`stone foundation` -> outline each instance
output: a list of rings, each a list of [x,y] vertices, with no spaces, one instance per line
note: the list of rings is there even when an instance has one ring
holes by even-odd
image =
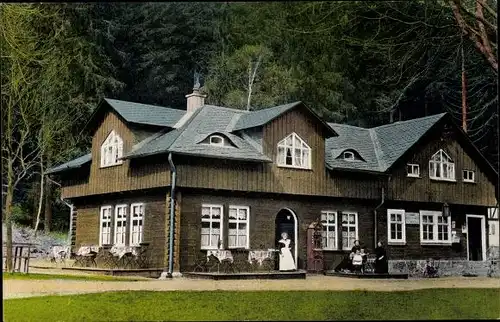
[[[494,277],[500,277],[500,260],[496,259],[495,260],[479,261],[455,260],[434,260],[434,266],[438,268],[438,272],[439,276],[455,276],[472,275]],[[422,278],[424,270],[426,264],[426,260],[389,260],[389,273],[408,273],[409,277],[418,278]]]

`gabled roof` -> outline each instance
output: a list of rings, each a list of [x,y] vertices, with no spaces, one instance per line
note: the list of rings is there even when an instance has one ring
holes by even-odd
[[[404,121],[397,122],[369,129],[354,126],[332,123],[328,124],[340,135],[337,137],[330,138],[326,140],[326,148],[325,161],[328,167],[332,169],[360,170],[384,173],[398,160],[426,133],[437,123],[443,118],[446,113],[442,113],[436,115]],[[341,153],[348,149],[352,149],[359,153],[366,162],[360,161],[348,161],[337,157]]]
[[[185,110],[182,110],[165,107],[144,104],[118,100],[105,98],[96,109],[91,116],[85,127],[88,128],[90,123],[94,123],[96,118],[100,115],[101,111],[108,106],[118,113],[119,116],[129,123],[154,126],[173,128],[175,124],[179,121],[186,112]]]
[[[332,128],[313,111],[304,104],[299,101],[297,102],[291,103],[274,107],[245,113],[241,115],[232,129],[232,131],[237,131],[250,128],[262,126],[268,123],[287,112],[296,107],[301,106],[305,107],[317,120],[323,124],[326,131],[329,135],[328,137],[337,135]]]
[[[244,139],[227,131],[227,129],[237,117],[246,112],[244,111],[222,107],[209,105],[205,105],[200,108],[179,128],[158,136],[146,143],[140,142],[140,147],[135,147],[123,158],[135,158],[162,153],[166,153],[171,152],[176,154],[191,155],[196,155],[206,157],[252,161],[265,162],[269,162],[272,160],[264,155]],[[199,143],[211,134],[223,135],[236,147],[222,147]]]
[[[46,171],[46,174],[51,174],[64,171],[66,170],[79,168],[85,164],[91,161],[91,153],[89,153],[72,160],[52,168]]]

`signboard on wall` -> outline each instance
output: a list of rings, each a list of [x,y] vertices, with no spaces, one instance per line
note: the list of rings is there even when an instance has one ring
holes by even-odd
[[[407,212],[406,214],[405,212],[405,221],[406,225],[419,225],[420,223],[420,214],[418,213]]]

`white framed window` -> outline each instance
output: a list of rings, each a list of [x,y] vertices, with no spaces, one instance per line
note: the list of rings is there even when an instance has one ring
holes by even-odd
[[[387,230],[388,228],[387,234],[389,243],[406,243],[406,238],[405,215],[405,211],[401,209],[387,209]]]
[[[475,172],[470,170],[463,170],[463,181],[466,182],[474,183],[475,181]]]
[[[442,216],[442,212],[438,211],[420,211],[420,236],[421,244],[451,244],[451,215],[446,218]]]
[[[434,154],[429,162],[429,175],[431,179],[451,181],[455,181],[455,165],[452,159],[441,149]]]
[[[114,239],[114,244],[123,246],[126,242],[127,219],[127,205],[117,205],[115,208],[115,216]]]
[[[249,248],[249,220],[250,212],[249,207],[245,206],[233,206],[229,206],[228,235],[228,248]]]
[[[144,226],[144,203],[133,203],[130,208],[130,246],[137,246],[143,242]]]
[[[407,176],[410,177],[420,177],[420,172],[419,165],[417,164],[407,164]]]
[[[342,212],[342,250],[351,250],[354,245],[354,241],[358,239],[358,214],[354,212]]]
[[[349,151],[344,151],[343,154],[343,158],[344,160],[353,161],[355,160],[355,154],[353,152]]]
[[[108,136],[104,142],[101,147],[101,168],[110,166],[119,165],[123,163],[123,161],[119,159],[123,156],[123,141],[119,135],[114,132],[116,131],[112,131]]]
[[[296,133],[292,133],[278,143],[277,148],[277,163],[279,166],[296,168],[311,169],[311,149]]]
[[[108,245],[112,243],[111,238],[111,233],[112,211],[112,206],[102,206],[100,210],[100,221],[99,246],[106,245]]]
[[[223,238],[223,205],[202,205],[201,222],[201,249],[214,249],[223,248],[222,242]]]
[[[223,137],[219,135],[212,135],[211,137],[210,135],[209,141],[210,145],[223,146],[224,146],[224,137]]]
[[[333,211],[321,211],[322,237],[322,245],[323,249],[332,250],[337,250],[338,248],[337,220],[337,212]]]

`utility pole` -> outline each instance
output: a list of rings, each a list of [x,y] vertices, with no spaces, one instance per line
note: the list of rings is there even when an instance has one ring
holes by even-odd
[[[466,94],[466,83],[465,66],[464,59],[463,38],[463,34],[461,37],[461,58],[462,76],[461,80],[462,92],[462,127],[464,132],[467,132],[467,109]]]

